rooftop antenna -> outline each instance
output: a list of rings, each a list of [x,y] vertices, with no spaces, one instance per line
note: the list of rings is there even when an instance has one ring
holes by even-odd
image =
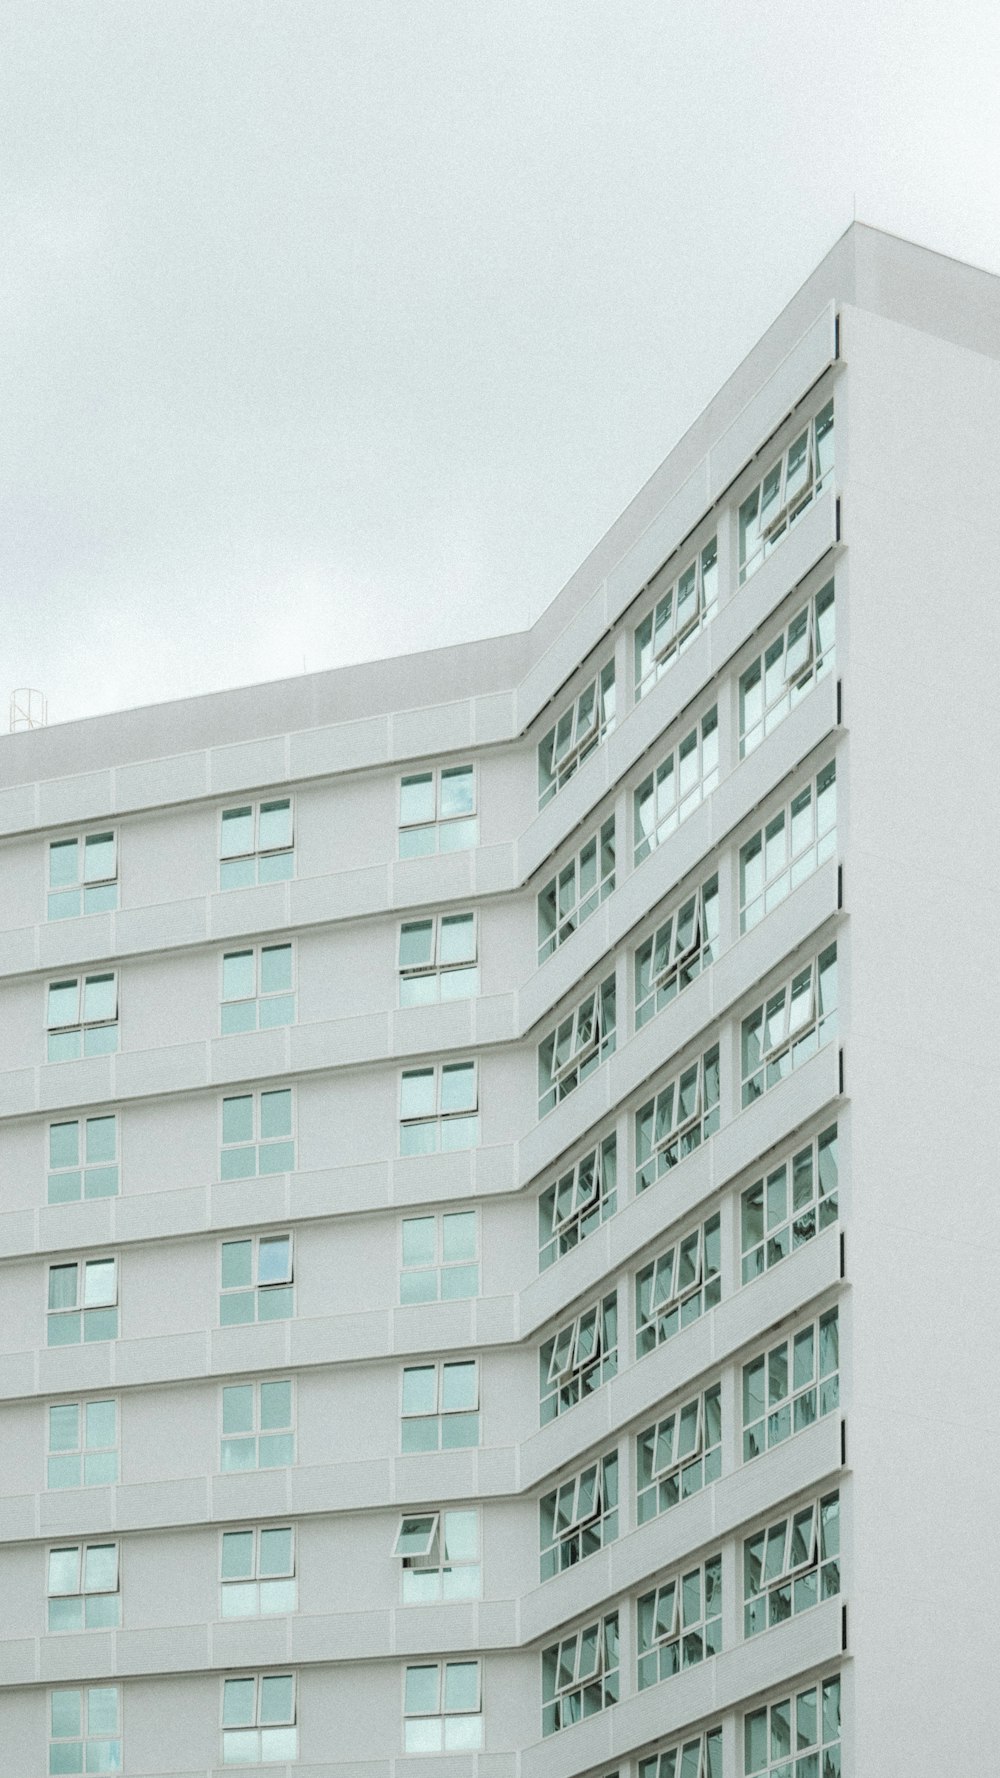
[[[48,721],[47,698],[41,690],[29,687],[16,689],[11,693],[9,723],[10,733],[14,733],[46,727]]]

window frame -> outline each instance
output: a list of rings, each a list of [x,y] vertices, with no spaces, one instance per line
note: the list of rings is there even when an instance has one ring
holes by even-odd
[[[478,845],[478,761],[473,759],[462,765],[438,765],[401,774],[397,779],[397,852],[400,860],[468,850]],[[403,821],[402,792],[407,785],[428,780],[432,782],[434,813],[430,820],[424,819]],[[471,808],[452,814],[442,814],[442,783],[445,778],[458,776],[467,772],[471,775]],[[472,824],[472,835],[457,844],[441,845],[442,830],[458,833],[462,823]],[[403,835],[433,835],[434,845],[412,850],[404,850]]]
[[[400,1598],[403,1605],[415,1604],[465,1602],[482,1598],[482,1527],[480,1506],[442,1506],[423,1511],[405,1511],[401,1513],[392,1553],[400,1565]],[[473,1557],[454,1557],[449,1554],[447,1519],[456,1515],[474,1517],[476,1527],[475,1552]],[[400,1550],[407,1522],[430,1521],[423,1552]],[[426,1590],[414,1588],[412,1597],[407,1597],[407,1575],[435,1576],[438,1584],[432,1597]],[[455,1572],[475,1575],[474,1590],[459,1588],[449,1593],[444,1577]]]
[[[617,1203],[618,1158],[617,1127],[614,1127],[538,1193],[539,1241],[539,1272],[543,1271],[573,1249],[615,1214]],[[585,1196],[581,1196],[581,1171],[589,1166],[593,1184]],[[561,1196],[569,1191],[570,1210],[558,1216]],[[550,1202],[551,1210],[546,1227],[546,1207]]]
[[[255,797],[245,802],[220,807],[218,813],[217,851],[218,865],[218,892],[227,893],[233,889],[256,887],[293,879],[295,875],[296,843],[295,796],[290,791],[287,796]],[[288,806],[290,838],[287,845],[260,846],[260,820],[262,812],[278,808]],[[250,848],[239,852],[223,853],[223,842],[226,815],[239,815],[245,812],[250,814],[252,827]],[[252,882],[224,882],[225,866],[246,863],[252,867]],[[273,875],[261,875],[261,861],[283,859],[288,857],[289,869]]]
[[[750,1463],[840,1408],[839,1307],[838,1303],[787,1332],[778,1342],[768,1341],[740,1366],[741,1448],[743,1464]],[[796,1374],[802,1375],[797,1354],[807,1335],[811,1340],[811,1370],[806,1380],[796,1382]],[[832,1327],[827,1343],[835,1347],[836,1363],[824,1371],[822,1356],[824,1333]],[[763,1382],[760,1412],[749,1413],[754,1402],[752,1376],[758,1372]],[[772,1380],[776,1375],[780,1385],[781,1367],[774,1363],[784,1349],[784,1389],[772,1389]]]
[[[538,1116],[544,1117],[615,1053],[617,1042],[617,973],[613,968],[611,973],[592,986],[575,1005],[550,1028],[538,1044]]]
[[[742,587],[762,565],[802,515],[833,481],[836,470],[835,437],[835,399],[832,391],[820,407],[810,414],[803,424],[799,414],[794,418],[794,433],[737,507],[737,551],[738,585]],[[805,441],[805,474],[801,484],[789,490],[792,454]],[[767,501],[775,508],[765,525],[760,524],[765,508],[765,490],[777,474],[778,478],[774,494]],[[830,460],[823,466],[821,444],[827,437],[831,437]],[[819,428],[828,415],[830,421],[821,434]],[[752,534],[753,544],[749,548],[747,540]]]
[[[70,1634],[85,1634],[93,1630],[120,1629],[122,1620],[122,1563],[120,1537],[112,1536],[84,1537],[77,1540],[52,1542],[47,1545],[46,1558],[47,1633],[59,1635]],[[91,1551],[113,1550],[114,1586],[87,1586],[87,1560]],[[52,1589],[52,1557],[74,1553],[76,1560],[76,1587],[67,1589]],[[112,1599],[117,1602],[113,1621],[89,1623],[87,1619],[87,1606],[90,1599]],[[53,1622],[53,1600],[79,1602],[80,1623],[60,1625]]]
[[[218,1406],[219,1442],[219,1467],[216,1473],[226,1475],[287,1468],[295,1464],[297,1445],[297,1393],[295,1372],[288,1375],[256,1377],[220,1384]],[[227,1432],[225,1426],[225,1399],[227,1392],[247,1388],[252,1391],[252,1425],[249,1431]],[[285,1425],[264,1427],[262,1412],[262,1389],[275,1386],[287,1385],[289,1390],[289,1420]],[[261,1463],[260,1458],[261,1440],[283,1438],[289,1441],[289,1455],[276,1462]],[[226,1464],[225,1459],[226,1445],[235,1441],[242,1445],[252,1442],[255,1461],[251,1464]]]
[[[720,943],[720,910],[719,877],[717,869],[698,886],[673,904],[670,911],[632,950],[633,1027],[636,1032],[663,1010],[718,958]],[[652,968],[662,948],[667,956],[657,969]],[[648,956],[648,982],[642,981]]]
[[[723,1648],[722,1555],[718,1551],[693,1564],[674,1567],[636,1600],[636,1681],[637,1693],[719,1655]],[[698,1616],[688,1617],[688,1589],[694,1579],[698,1584]]]
[[[281,1173],[290,1173],[296,1171],[297,1127],[297,1102],[296,1083],[292,1081],[286,1085],[268,1086],[253,1086],[246,1090],[220,1093],[218,1103],[218,1175],[220,1183],[263,1177],[274,1177]],[[272,1096],[288,1096],[290,1133],[273,1139],[262,1136],[262,1099]],[[225,1108],[227,1104],[250,1100],[252,1133],[249,1141],[225,1142]],[[261,1149],[269,1151],[279,1147],[290,1152],[288,1166],[260,1169]],[[236,1155],[252,1151],[254,1159],[253,1172],[235,1170],[235,1163],[230,1163],[231,1171],[226,1171],[224,1158],[226,1154]]]
[[[588,1304],[539,1345],[539,1424],[544,1426],[602,1387],[617,1374],[619,1353],[619,1315],[617,1287]]]
[[[812,1494],[808,1500],[786,1509],[780,1517],[768,1519],[742,1538],[740,1570],[742,1581],[744,1640],[748,1640],[841,1593],[840,1497],[839,1487],[824,1494]],[[798,1551],[803,1539],[808,1515],[808,1547],[804,1556]],[[813,1598],[804,1583],[813,1575]],[[832,1545],[827,1542],[828,1523],[833,1525]],[[772,1549],[779,1545],[777,1565],[772,1558]]]
[[[613,654],[590,673],[568,704],[562,707],[554,721],[544,732],[537,745],[538,787],[538,812],[555,798],[586,758],[615,730],[617,714],[616,661]],[[560,735],[566,733],[568,721],[568,743],[560,741]],[[587,726],[581,726],[581,717],[588,712]]]
[[[718,536],[716,529],[679,571],[673,571],[669,584],[657,597],[633,629],[634,698],[637,703],[648,694],[684,650],[717,614],[719,605]],[[690,596],[686,590],[681,594],[681,583],[691,576],[695,607],[685,615],[683,623],[678,622],[682,602]],[[673,556],[657,572],[643,589],[643,595],[649,595],[664,575]],[[650,662],[643,671],[642,656],[648,646]],[[655,646],[659,630],[668,630],[664,640]],[[665,605],[667,610],[661,623],[656,620]],[[707,573],[711,576],[707,597],[705,587]],[[711,551],[711,563],[705,560]],[[642,640],[648,625],[648,637]]]
[[[401,1069],[397,1078],[399,1153],[401,1158],[411,1158],[478,1147],[480,1140],[480,1113],[479,1056],[465,1057],[457,1059],[422,1062],[417,1066]],[[442,1107],[444,1074],[471,1068],[474,1100],[470,1106],[452,1110]],[[427,1075],[433,1076],[434,1107],[431,1112],[404,1116],[404,1081]],[[434,1147],[405,1147],[404,1131],[431,1130],[435,1132]],[[457,1128],[470,1123],[474,1125],[471,1141],[445,1141],[441,1139],[447,1127]]]
[[[721,1380],[716,1380],[690,1396],[683,1396],[636,1434],[635,1459],[636,1511],[637,1525],[645,1524],[716,1481],[722,1473],[722,1445],[723,1437]],[[659,1444],[669,1436],[669,1461],[659,1461]],[[689,1427],[694,1418],[693,1438],[682,1450],[685,1422]]]
[[[542,1733],[543,1739],[604,1710],[620,1700],[621,1642],[617,1607],[559,1637],[541,1651],[542,1691]],[[584,1640],[591,1637],[594,1642],[594,1662],[585,1668],[582,1664]],[[564,1651],[573,1648],[572,1667],[567,1674]],[[554,1668],[551,1694],[548,1687],[549,1670]],[[573,1705],[573,1698],[578,1698],[578,1708]],[[614,1659],[609,1658],[609,1647],[613,1652]]]
[[[246,1326],[293,1318],[295,1313],[295,1230],[281,1231],[269,1228],[242,1235],[227,1234],[219,1243],[219,1327]],[[225,1248],[249,1245],[251,1252],[251,1282],[249,1286],[234,1285],[226,1286],[224,1282]],[[280,1241],[287,1242],[287,1263],[285,1276],[281,1279],[272,1279],[261,1283],[259,1277],[261,1246],[274,1245]],[[239,1296],[252,1296],[254,1312],[251,1317],[225,1319],[222,1304]],[[283,1311],[260,1313],[262,1299],[274,1297],[276,1301],[280,1291]]]
[[[787,974],[740,1021],[741,1110],[753,1104],[836,1037],[838,1028],[838,942],[836,936]],[[749,1061],[751,1039],[759,1051],[757,1059]],[[763,1043],[759,1041],[752,1028],[758,1024]]]
[[[46,1328],[46,1349],[56,1349],[71,1346],[101,1343],[120,1338],[121,1280],[120,1256],[117,1251],[84,1252],[62,1253],[47,1265]],[[88,1304],[86,1298],[88,1268],[112,1265],[113,1296],[108,1300]],[[70,1306],[52,1304],[53,1273],[71,1269],[76,1273],[74,1303]],[[64,1320],[67,1327],[71,1316],[79,1319],[79,1335],[76,1339],[50,1338],[54,1327]],[[91,1318],[105,1316],[108,1310],[114,1310],[114,1332],[88,1333],[88,1328],[100,1324]]]
[[[79,971],[75,976],[54,976],[46,980],[45,1021],[47,1062],[58,1062],[87,1059],[119,1052],[120,1040],[121,1006],[121,982],[118,967]],[[111,982],[114,1001],[114,1017],[86,1018],[87,989],[90,985]],[[51,1023],[51,996],[54,991],[71,987],[76,991],[76,1015],[73,1020]],[[53,1040],[79,1034],[79,1046],[76,1053],[53,1054]],[[87,1047],[88,1033],[105,1032],[113,1036],[113,1043],[99,1042],[92,1049]]]
[[[84,1395],[73,1401],[48,1402],[46,1420],[46,1491],[59,1492],[69,1488],[112,1486],[118,1482],[120,1466],[120,1422],[119,1401],[117,1395]],[[101,1408],[112,1406],[114,1413],[114,1442],[110,1444],[90,1444],[87,1440],[87,1411],[89,1407]],[[76,1443],[71,1447],[52,1446],[53,1411],[75,1408],[77,1415]],[[79,1481],[52,1483],[52,1460],[77,1458],[79,1462]],[[114,1476],[101,1476],[97,1481],[87,1480],[87,1458],[89,1452],[96,1458],[114,1455]]]
[[[685,1158],[710,1139],[720,1129],[721,1109],[721,1045],[717,1039],[657,1084],[651,1098],[645,1099],[635,1110],[633,1120],[635,1159],[634,1191],[637,1197],[654,1185]],[[660,1113],[661,1100],[669,1108],[669,1120],[658,1137],[657,1130],[666,1112]],[[693,1107],[686,1110],[682,1119],[675,1116],[693,1091]],[[648,1137],[643,1132],[646,1119],[650,1120]]]
[[[839,1219],[838,1119],[785,1151],[740,1192],[740,1231],[741,1287],[748,1285]],[[777,1219],[772,1222],[772,1188],[776,1189],[781,1175],[783,1206]],[[760,1233],[756,1239],[748,1227],[750,1214],[759,1215]],[[802,1196],[801,1185],[808,1161],[809,1198]],[[824,1188],[824,1154],[832,1156],[827,1168],[828,1182]],[[758,1191],[760,1202],[756,1209],[749,1201]]]
[[[764,1702],[742,1712],[742,1733],[737,1736],[742,1743],[741,1771],[744,1778],[783,1778],[791,1761],[805,1753],[815,1752],[818,1769],[825,1753],[832,1749],[840,1750],[842,1741],[842,1712],[841,1673],[839,1669],[821,1675],[805,1686],[787,1685],[773,1689]],[[813,1717],[818,1733],[807,1748],[801,1739],[801,1730],[798,1720],[798,1705],[810,1692],[816,1696]],[[788,1751],[774,1752],[774,1730],[772,1711],[787,1710]],[[764,1721],[764,1742],[767,1749],[762,1763],[755,1758],[751,1765],[751,1723],[762,1717]],[[828,1689],[835,1698],[836,1736],[827,1735],[826,1693]],[[792,1749],[793,1700],[795,1707],[795,1753]]]
[[[479,1448],[481,1442],[482,1380],[480,1360],[477,1354],[470,1357],[439,1357],[401,1366],[399,1404],[401,1455],[417,1455],[437,1451]],[[445,1369],[469,1366],[473,1367],[475,1378],[474,1406],[443,1407]],[[414,1412],[405,1408],[406,1373],[432,1369],[435,1374],[435,1407],[429,1412]],[[433,1446],[413,1444],[407,1449],[404,1429],[407,1422],[435,1422],[438,1441]],[[444,1432],[447,1421],[456,1424],[459,1418],[475,1422],[475,1440],[458,1443],[445,1442]]]
[[[564,862],[536,895],[539,967],[585,923],[615,889],[617,877],[617,845],[616,816],[613,811]],[[584,856],[592,847],[594,856],[594,882],[585,890],[581,887],[584,868]],[[543,932],[543,903],[552,894],[552,921],[549,933]],[[563,881],[572,872],[573,901],[564,905],[562,897]],[[610,851],[610,868],[606,868],[606,856]]]
[[[121,1151],[120,1113],[116,1108],[108,1109],[102,1105],[98,1112],[85,1112],[73,1118],[60,1114],[46,1122],[46,1205],[65,1205],[73,1203],[98,1201],[120,1195]],[[87,1159],[90,1125],[112,1123],[114,1130],[114,1159],[91,1162]],[[52,1131],[73,1125],[77,1132],[77,1163],[70,1165],[52,1165]],[[80,1191],[72,1196],[52,1196],[53,1181],[72,1179],[79,1176]],[[87,1175],[102,1176],[114,1173],[114,1190],[87,1191]]]
[[[259,1617],[286,1615],[298,1609],[297,1522],[291,1518],[287,1525],[258,1524],[227,1526],[219,1531],[219,1622],[239,1622]],[[282,1573],[261,1574],[261,1536],[270,1531],[288,1532],[290,1540],[290,1566]],[[247,1535],[251,1536],[251,1573],[247,1576],[226,1576],[224,1572],[226,1538]],[[264,1609],[260,1589],[271,1582],[287,1583],[292,1589],[292,1602]],[[236,1588],[254,1587],[256,1599],[256,1611],[228,1611],[223,1607],[227,1595],[234,1597]]]
[[[723,1778],[722,1750],[723,1744],[723,1729],[720,1725],[713,1728],[699,1731],[639,1759],[637,1767],[637,1778]]]
[[[443,909],[431,914],[419,913],[398,923],[396,953],[397,998],[400,1009],[478,997],[479,991],[479,921],[477,909]],[[472,934],[472,958],[456,962],[441,961],[441,931],[443,924],[470,921]],[[403,934],[407,929],[426,925],[431,927],[431,960],[428,964],[404,965],[401,959]],[[421,981],[434,982],[436,992],[424,999],[404,999],[404,984]],[[445,980],[470,978],[462,993],[441,993]]]
[[[46,922],[51,923],[70,918],[80,918],[118,910],[120,891],[119,864],[119,834],[117,825],[88,826],[48,842],[46,881]],[[77,847],[78,868],[75,882],[53,886],[51,875],[52,853],[55,848],[72,844]],[[113,871],[91,878],[86,875],[87,845],[110,841],[113,849]],[[79,906],[65,912],[52,912],[53,899],[74,894],[79,897]],[[113,897],[104,899],[103,905],[87,906],[88,892],[104,890],[113,889]],[[83,875],[78,874],[82,863]]]
[[[762,822],[739,847],[737,866],[740,936],[751,930],[837,852],[836,778],[836,756],[813,773]],[[809,810],[810,839],[793,852],[796,819],[801,815],[804,798]],[[748,854],[753,846],[760,861],[761,879],[757,891],[747,889]],[[783,861],[779,870],[772,870],[768,863],[768,850],[779,829],[783,837]],[[833,821],[820,831],[820,800],[832,788]]]
[[[484,1738],[484,1706],[483,1660],[481,1656],[455,1655],[436,1659],[419,1657],[403,1661],[401,1670],[402,1690],[402,1731],[403,1757],[432,1755],[436,1752],[482,1751]],[[474,1667],[476,1671],[476,1708],[472,1711],[447,1708],[447,1671],[448,1667]],[[407,1709],[408,1676],[410,1671],[437,1669],[436,1708],[432,1711],[411,1711]],[[408,1723],[440,1723],[440,1744],[437,1748],[407,1747],[407,1727]],[[478,1739],[474,1742],[461,1742],[451,1747],[447,1746],[449,1718],[478,1723]]]
[[[276,942],[272,939],[240,943],[238,949],[220,952],[219,983],[220,1034],[224,1037],[287,1027],[297,1022],[297,948],[293,937]],[[227,961],[250,956],[253,961],[254,990],[252,994],[225,997],[225,969]],[[283,951],[289,952],[290,987],[265,991],[262,987],[264,954]],[[254,1008],[253,1023],[232,1023],[226,1029],[226,1008]],[[279,1007],[286,1002],[291,1002],[290,1016],[286,1017],[276,1016],[262,1023],[262,1011],[265,1006]]]
[[[479,1206],[473,1203],[462,1206],[450,1204],[423,1210],[407,1207],[407,1212],[399,1217],[398,1273],[400,1307],[442,1301],[470,1300],[480,1295],[481,1248]],[[447,1217],[472,1216],[474,1231],[474,1257],[450,1261],[444,1257],[444,1224]],[[435,1259],[428,1264],[418,1263],[405,1264],[405,1227],[408,1222],[430,1221],[434,1225]],[[434,1295],[404,1296],[404,1277],[434,1274],[436,1287]],[[446,1275],[470,1271],[475,1271],[475,1288],[471,1290],[444,1291],[442,1287]]]
[[[739,760],[745,759],[781,724],[804,697],[835,669],[836,657],[836,580],[832,576],[804,601],[737,675],[737,720]],[[806,653],[805,663],[788,671],[787,658],[791,648],[798,645],[799,635],[788,640],[805,619]],[[782,663],[779,689],[771,696],[768,691],[768,677],[779,657]],[[754,688],[760,686],[759,712]]]
[[[223,1765],[275,1764],[298,1759],[298,1669],[290,1666],[286,1669],[257,1669],[251,1672],[245,1670],[221,1674],[219,1714],[220,1741]],[[261,1711],[264,1700],[263,1682],[269,1679],[289,1680],[291,1684],[291,1716],[283,1721],[261,1722]],[[253,1720],[249,1723],[226,1724],[226,1688],[253,1681]],[[226,1758],[226,1734],[256,1735],[256,1755],[247,1760],[242,1755]],[[291,1731],[295,1746],[293,1750],[264,1751],[263,1735],[272,1730]]]
[[[633,844],[633,869],[637,867],[673,834],[718,785],[720,764],[719,717],[717,696],[631,790]],[[676,793],[661,817],[659,813],[661,787],[668,779]],[[697,777],[685,788],[684,765],[693,752],[697,762]],[[648,831],[644,826],[641,811],[648,800],[652,818]]]
[[[123,1714],[123,1686],[117,1682],[49,1685],[47,1689],[48,1708],[46,1712],[47,1726],[48,1770],[53,1771],[53,1748],[81,1746],[81,1771],[88,1769],[109,1773],[122,1772]],[[54,1703],[57,1695],[77,1693],[80,1700],[79,1715],[81,1734],[55,1736],[53,1732]],[[93,1693],[114,1693],[115,1713],[115,1729],[109,1733],[102,1729],[95,1734],[91,1734],[92,1697]],[[91,1744],[101,1744],[107,1750],[104,1757],[95,1756],[100,1762],[91,1767],[88,1749]]]
[[[621,1506],[618,1445],[589,1461],[539,1498],[539,1569],[541,1584],[583,1561],[618,1538]],[[572,1491],[571,1513],[560,1521],[563,1510],[561,1502],[568,1489]],[[585,1499],[584,1486],[589,1476],[593,1476],[592,1490],[585,1511],[582,1503]],[[546,1515],[551,1514],[552,1537],[546,1542]]]
[[[721,1250],[721,1212],[717,1209],[712,1215],[689,1226],[634,1273],[635,1331],[635,1361],[656,1352],[658,1347],[718,1305],[722,1295]],[[665,1296],[658,1296],[661,1268],[665,1272],[668,1260],[670,1267],[670,1289]],[[681,1283],[682,1269],[689,1261],[692,1242],[696,1251],[692,1276]],[[647,1277],[649,1281],[649,1310],[643,1313],[643,1301]]]

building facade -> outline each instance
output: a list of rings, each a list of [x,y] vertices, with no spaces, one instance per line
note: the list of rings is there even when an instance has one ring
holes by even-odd
[[[987,1114],[1000,1056],[994,977],[998,826],[988,815],[998,715],[1000,282],[856,224],[832,251],[530,633],[11,736],[0,747],[0,1768],[12,1778],[91,1773],[192,1778],[236,1768],[369,1778],[898,1778],[992,1768],[983,1716],[998,1640],[982,1619],[996,1553],[993,1424],[980,1373],[998,1324],[996,1150]]]

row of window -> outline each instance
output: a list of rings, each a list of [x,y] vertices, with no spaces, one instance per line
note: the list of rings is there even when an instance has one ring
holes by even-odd
[[[745,1363],[742,1368],[743,1460],[748,1461],[837,1408],[839,1401],[838,1315],[835,1307]],[[721,1473],[721,1387],[716,1384],[654,1422],[637,1436],[638,1516],[640,1524],[694,1490],[692,1463],[698,1462],[698,1488]],[[408,1453],[476,1447],[480,1442],[480,1368],[478,1358],[465,1356],[403,1365],[401,1376],[401,1451]],[[617,1297],[613,1292],[562,1327],[540,1348],[540,1420],[543,1425],[607,1383],[618,1371]],[[221,1386],[220,1470],[226,1472],[285,1466],[295,1460],[294,1378],[271,1378]],[[48,1488],[91,1486],[118,1480],[117,1407],[113,1399],[50,1406]],[[653,1316],[636,1329],[640,1357],[652,1350],[661,1330]],[[700,1304],[713,1294],[714,1280],[708,1275],[697,1291]],[[698,1268],[705,1275],[710,1234],[705,1232]],[[648,1291],[639,1302],[640,1314],[649,1303]]]
[[[839,1778],[841,1770],[841,1690],[839,1674],[831,1674],[743,1714],[743,1778]],[[480,1660],[454,1659],[408,1663],[403,1670],[403,1753],[475,1751],[483,1747],[483,1686]],[[619,1701],[619,1615],[614,1611],[543,1651],[543,1734],[552,1734]],[[264,1672],[223,1677],[221,1703],[221,1763],[244,1765],[296,1760],[299,1751],[296,1673]],[[50,1774],[114,1773],[123,1771],[123,1688],[117,1684],[53,1689],[48,1696],[48,1770]],[[697,1599],[694,1574],[685,1577],[676,1603],[639,1601],[639,1632],[656,1636],[669,1611],[679,1614],[681,1658],[693,1665],[696,1650],[714,1654],[716,1595],[709,1596],[707,1566],[700,1573]],[[641,1759],[638,1778],[723,1778],[721,1727],[701,1731]],[[657,1660],[671,1641],[665,1635],[655,1642]],[[688,1618],[701,1611],[697,1626]]]

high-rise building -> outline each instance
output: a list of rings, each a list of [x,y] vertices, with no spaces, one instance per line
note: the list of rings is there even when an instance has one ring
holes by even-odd
[[[0,1763],[5,1778],[94,1773],[193,1778],[238,1766],[351,1778],[914,1778],[993,1771],[988,1716],[998,1640],[986,1621],[996,1554],[995,1416],[982,1377],[1000,1330],[1000,1199],[991,1111],[1000,1059],[996,937],[1000,484],[1000,280],[856,224],[838,243],[529,633],[13,735],[0,741]]]

